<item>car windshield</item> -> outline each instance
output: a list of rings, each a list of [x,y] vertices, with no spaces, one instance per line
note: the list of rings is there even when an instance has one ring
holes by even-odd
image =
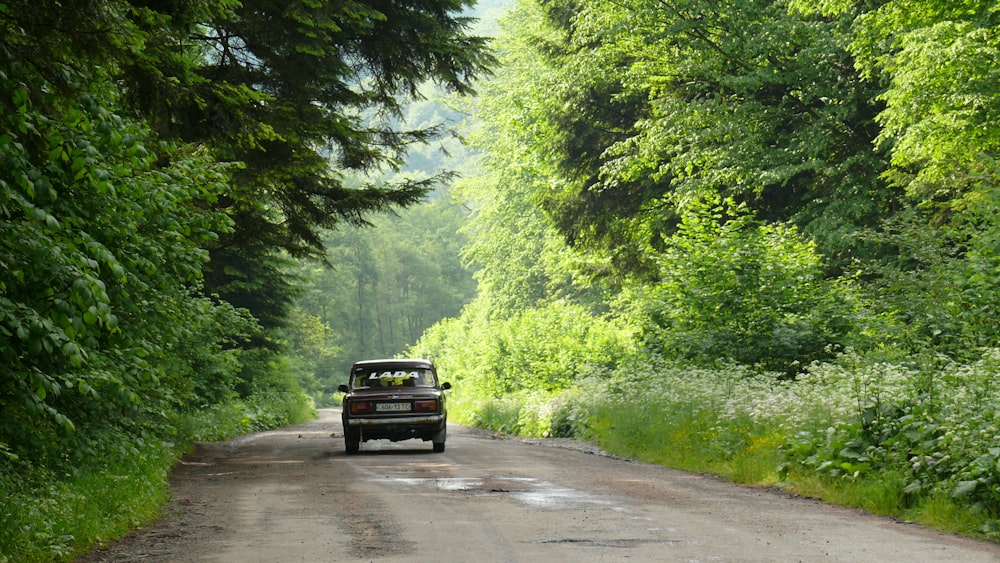
[[[395,366],[372,366],[355,368],[351,385],[355,389],[413,387],[434,387],[436,382],[432,370],[420,368],[402,368]]]

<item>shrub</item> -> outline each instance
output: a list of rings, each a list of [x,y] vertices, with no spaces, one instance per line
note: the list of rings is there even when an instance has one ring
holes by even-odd
[[[804,470],[825,478],[864,480],[887,474],[898,475],[905,501],[910,504],[944,495],[973,511],[995,518],[1000,514],[1000,433],[1000,399],[995,395],[1000,382],[1000,350],[990,348],[975,362],[968,364],[929,365],[923,368],[859,363],[855,356],[848,367],[838,367],[844,377],[827,380],[829,396],[852,396],[854,403],[851,412],[840,407],[841,419],[828,427],[804,421],[799,430],[786,444],[784,471]],[[997,532],[991,524],[979,532],[995,538]]]
[[[867,320],[857,292],[847,280],[824,279],[822,260],[813,243],[805,241],[792,226],[759,224],[743,214],[726,219],[734,210],[728,207],[700,204],[687,213],[665,252],[660,255],[660,282],[641,289],[635,299],[641,318],[645,319],[644,342],[653,349],[675,359],[710,366],[721,360],[795,374],[801,365],[830,357],[833,346],[849,346],[859,341]]]

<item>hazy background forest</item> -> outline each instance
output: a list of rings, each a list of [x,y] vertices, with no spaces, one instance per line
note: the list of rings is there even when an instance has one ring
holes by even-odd
[[[988,1],[692,0],[500,0],[477,3],[400,2],[396,14],[363,2],[346,11],[307,3],[193,2],[164,13],[138,3],[99,2],[65,9],[0,4],[3,26],[0,210],[3,220],[0,289],[0,561],[63,558],[152,517],[163,499],[168,468],[192,440],[221,438],[307,419],[316,407],[337,404],[336,388],[354,359],[401,355],[429,356],[452,384],[450,420],[523,435],[575,437],[594,441],[612,453],[792,490],[993,540],[1000,538],[1000,325],[999,10]],[[386,51],[387,34],[413,48]]]

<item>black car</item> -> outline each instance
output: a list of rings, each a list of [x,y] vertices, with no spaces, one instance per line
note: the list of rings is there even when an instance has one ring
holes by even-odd
[[[435,367],[431,361],[420,359],[363,360],[352,365],[348,385],[341,385],[337,388],[344,393],[342,417],[346,453],[357,453],[361,442],[378,439],[396,441],[414,439],[433,442],[433,452],[443,452],[445,448],[447,415],[445,390],[452,388],[449,383],[439,383]]]

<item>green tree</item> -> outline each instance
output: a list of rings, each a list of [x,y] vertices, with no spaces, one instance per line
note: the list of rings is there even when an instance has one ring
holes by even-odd
[[[695,0],[669,4],[639,0],[624,2],[566,2],[522,3],[510,22],[511,44],[504,61],[518,57],[540,62],[542,76],[510,103],[527,116],[511,123],[532,138],[535,160],[549,166],[542,205],[571,242],[612,249],[620,266],[637,271],[656,270],[642,258],[649,249],[657,250],[675,227],[686,203],[714,192],[743,203],[759,220],[795,222],[838,267],[871,254],[856,235],[897,208],[899,193],[888,189],[879,176],[885,169],[885,156],[872,143],[879,131],[875,120],[878,85],[859,77],[846,46],[850,41],[850,17],[822,18],[788,13],[787,3],[750,0],[718,9],[714,4]]]
[[[293,316],[287,328],[282,331],[287,341],[287,354],[300,386],[322,406],[326,393],[335,388],[328,383],[339,380],[339,374],[334,371],[339,366],[338,361],[343,352],[341,337],[319,317],[308,313],[297,306],[293,311]]]
[[[859,292],[845,280],[824,279],[822,257],[817,253],[815,243],[804,241],[794,227],[762,224],[750,218],[738,206],[702,203],[687,214],[660,259],[662,280],[637,290],[635,303],[646,323],[643,341],[662,356],[711,366],[722,360],[793,374],[812,362],[827,358],[848,346],[863,346],[863,335],[874,325],[859,297]]]
[[[427,328],[443,318],[456,315],[475,295],[475,285],[471,273],[462,264],[458,256],[466,238],[458,231],[465,219],[465,212],[442,196],[394,214],[373,218],[371,227],[346,227],[330,233],[327,241],[328,260],[334,267],[312,271],[304,293],[298,303],[304,314],[320,322],[328,330],[338,335],[338,349],[335,355],[324,357],[324,366],[317,366],[315,372],[327,389],[333,389],[345,377],[350,364],[359,359],[396,356],[417,341]],[[315,359],[314,355],[302,358],[310,363]]]
[[[610,318],[597,317],[585,307],[556,300],[543,305],[509,313],[507,318],[500,320],[486,320],[482,314],[482,306],[488,301],[476,301],[464,312],[461,319],[449,319],[431,329],[413,349],[416,354],[434,358],[449,377],[462,382],[462,396],[486,399],[504,399],[513,394],[537,392],[550,395],[573,387],[587,376],[607,374],[628,355],[630,334],[621,323]]]
[[[884,82],[886,87],[879,97],[885,104],[877,119],[883,128],[878,140],[892,148],[892,181],[922,200],[952,200],[969,191],[975,191],[984,175],[995,176],[995,161],[1000,140],[1000,128],[995,126],[1000,108],[997,55],[1000,44],[995,5],[987,1],[889,0],[860,12],[852,12],[844,3],[833,1],[793,2],[793,6],[805,13],[819,10],[828,15],[846,13],[855,17],[855,35],[849,46],[861,74]]]
[[[839,1],[792,2],[795,8],[805,13],[817,11],[832,17],[853,17],[853,39],[848,45],[861,75],[885,85],[878,97],[884,106],[876,118],[882,129],[875,141],[890,150],[891,162],[885,178],[908,195],[918,209],[888,224],[878,238],[891,250],[878,273],[884,281],[882,302],[890,303],[913,330],[913,341],[954,353],[997,344],[996,311],[1000,296],[995,289],[998,241],[995,221],[998,211],[996,194],[1000,172],[996,159],[1000,148],[1000,62],[1000,36],[997,31],[997,12],[993,3],[981,1],[892,0],[873,4],[857,12],[853,6]],[[901,286],[910,297],[898,300]]]
[[[0,136],[0,227],[0,329],[3,376],[0,380],[0,439],[33,459],[54,454],[57,430],[89,422],[101,424],[129,417],[134,409],[154,414],[180,397],[179,381],[192,372],[168,373],[180,343],[191,341],[203,317],[215,315],[216,304],[194,296],[208,252],[202,248],[229,226],[223,214],[207,211],[227,182],[224,169],[203,156],[161,145],[173,158],[169,165],[158,165],[149,149],[148,131],[140,124],[114,113],[115,97],[99,80],[91,83],[83,73],[63,72],[60,83],[52,83],[29,64],[5,60],[0,71],[0,95],[4,135]],[[70,86],[77,89],[74,97],[64,95]]]
[[[625,91],[617,64],[608,58],[575,51],[565,17],[552,22],[546,9],[565,15],[577,10],[575,4],[560,12],[555,3],[520,2],[502,21],[503,34],[498,38],[497,49],[502,54],[497,76],[481,88],[476,114],[483,124],[477,144],[485,153],[485,162],[502,201],[515,194],[504,206],[523,205],[535,208],[520,223],[541,212],[545,220],[536,223],[535,232],[555,227],[554,234],[574,246],[585,246],[594,255],[607,248],[609,257],[621,270],[642,271],[644,250],[655,243],[656,235],[647,225],[659,220],[658,211],[643,206],[646,199],[666,188],[651,177],[617,185],[614,189],[596,189],[604,152],[609,146],[627,139],[644,103],[645,93]],[[593,272],[607,274],[602,265]],[[513,214],[503,218],[514,222]]]
[[[138,113],[149,118],[161,136],[207,146],[216,158],[243,164],[217,206],[234,219],[234,229],[211,248],[212,258],[206,271],[206,288],[239,307],[249,308],[267,327],[280,324],[294,296],[294,285],[284,277],[283,253],[295,258],[322,256],[322,230],[344,221],[363,224],[365,214],[415,203],[447,175],[352,187],[344,180],[347,172],[375,172],[398,167],[408,147],[434,137],[435,128],[402,130],[394,120],[407,100],[421,98],[420,84],[430,80],[458,93],[470,93],[473,78],[486,72],[492,61],[485,48],[485,39],[464,35],[472,20],[460,12],[472,4],[467,0],[384,2],[279,2],[251,0],[242,2],[132,5],[131,17],[146,34],[142,50],[122,63],[122,77],[129,100]]]
[[[70,448],[52,447],[63,429],[90,423],[107,428],[153,426],[164,432],[163,420],[173,409],[204,405],[281,384],[272,352],[248,350],[274,337],[268,330],[283,320],[297,283],[287,272],[291,258],[321,254],[320,230],[343,221],[365,223],[365,214],[415,202],[443,176],[353,187],[345,184],[344,173],[396,166],[409,145],[432,138],[433,129],[401,130],[390,120],[428,79],[460,93],[471,93],[470,81],[492,62],[482,39],[467,36],[466,1],[369,3],[235,2],[148,3],[107,0],[72,4],[16,1],[0,3],[0,162],[0,247],[0,353],[4,374],[0,381],[0,450],[27,459],[50,456],[56,461]],[[95,432],[85,432],[76,439],[91,440]]]
[[[520,3],[504,20],[504,26],[514,30],[499,37],[495,48],[502,54],[496,76],[480,85],[480,93],[471,109],[477,120],[469,136],[471,145],[479,151],[479,165],[457,184],[454,196],[473,211],[465,228],[470,243],[463,251],[463,260],[475,268],[480,295],[489,300],[490,315],[500,319],[558,298],[602,309],[604,285],[594,280],[601,279],[612,285],[618,281],[611,268],[612,261],[629,262],[625,255],[611,256],[592,246],[579,253],[566,244],[576,237],[559,228],[559,218],[547,208],[552,193],[558,191],[567,180],[560,170],[561,143],[568,142],[575,132],[561,130],[556,117],[574,110],[556,107],[561,94],[573,89],[563,70],[520,41],[528,41],[519,31],[529,30],[543,36],[553,33],[530,2]],[[623,229],[619,234],[627,241],[649,233]],[[609,205],[630,206],[616,195],[609,198]]]

